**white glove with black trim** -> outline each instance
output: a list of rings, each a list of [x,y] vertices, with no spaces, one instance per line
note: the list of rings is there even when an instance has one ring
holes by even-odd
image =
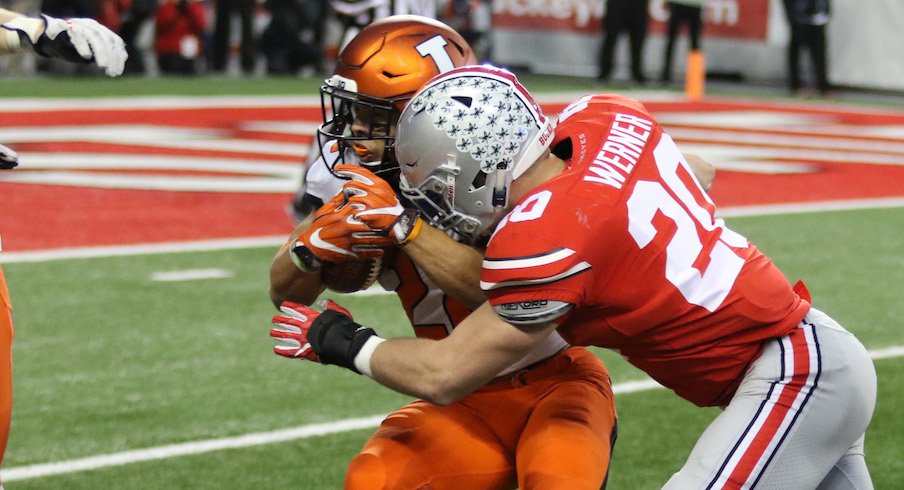
[[[30,45],[37,54],[45,57],[63,59],[71,62],[94,63],[105,71],[107,75],[114,77],[122,74],[127,56],[124,41],[114,32],[92,19],[84,18],[58,19],[42,14],[41,18],[17,17],[4,23],[0,27],[7,30],[7,41],[10,46]]]

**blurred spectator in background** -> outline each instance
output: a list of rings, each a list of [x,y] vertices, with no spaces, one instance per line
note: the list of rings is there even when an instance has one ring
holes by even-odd
[[[241,36],[240,41],[240,64],[243,72],[249,74],[254,71],[256,64],[256,47],[253,28],[253,19],[255,8],[255,0],[216,0],[214,4],[215,12],[215,22],[210,57],[210,67],[213,71],[224,72],[227,68],[230,53],[233,13],[237,10],[239,15]]]
[[[96,0],[43,0],[41,3],[40,11],[47,15],[60,18],[82,17],[95,18],[97,11],[97,4]]]
[[[119,33],[121,29],[121,13],[125,11],[131,7],[131,0],[97,0],[97,6],[95,15],[93,17],[100,23],[114,32]]]
[[[156,14],[156,33],[155,50],[160,73],[189,75],[198,73],[198,62],[203,52],[202,36],[207,28],[206,12],[201,0],[162,0]]]
[[[443,10],[442,20],[460,34],[471,45],[476,58],[482,62],[488,61],[491,56],[490,34],[492,11],[491,0],[448,0]]]
[[[437,0],[329,0],[331,6],[342,27],[342,34],[340,39],[339,52],[364,27],[377,20],[392,15],[419,15],[435,19],[438,17]]]
[[[670,14],[667,26],[667,41],[662,72],[660,79],[663,83],[671,82],[671,73],[674,47],[681,25],[687,25],[691,51],[700,51],[700,38],[702,30],[702,13],[704,0],[670,0],[665,3]]]
[[[272,74],[296,74],[303,66],[319,66],[322,55],[316,37],[316,30],[321,18],[316,2],[309,0],[267,0],[266,5],[271,15],[271,20],[262,33],[260,47],[267,60],[267,73]]]
[[[139,48],[139,34],[143,26],[154,16],[158,6],[158,0],[101,0],[105,3],[119,3],[122,7],[118,10],[119,24],[118,30],[108,26],[113,30],[118,33],[125,42],[128,56],[125,67],[125,74],[144,74],[146,70],[143,54]]]
[[[606,0],[606,9],[602,20],[603,34],[603,39],[600,56],[600,70],[598,78],[602,81],[606,81],[610,77],[613,66],[613,57],[618,39],[623,31],[627,31],[630,41],[631,76],[634,81],[641,84],[647,82],[643,70],[643,48],[647,32],[649,0]]]
[[[825,95],[831,90],[827,78],[826,35],[825,29],[830,17],[830,9],[829,0],[784,0],[785,9],[791,32],[790,41],[788,50],[789,84],[791,90],[796,93],[800,91],[801,87],[799,55],[802,48],[806,47],[808,51],[814,67],[816,85],[821,94]]]

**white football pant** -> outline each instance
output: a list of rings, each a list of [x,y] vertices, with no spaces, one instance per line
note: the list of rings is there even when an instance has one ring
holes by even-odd
[[[874,366],[865,348],[854,336],[821,311],[811,308],[796,330],[787,336],[769,341],[758,359],[751,365],[731,402],[709,426],[696,444],[683,468],[671,478],[664,488],[669,489],[820,489],[873,489],[864,457],[863,440],[876,403],[877,381]]]

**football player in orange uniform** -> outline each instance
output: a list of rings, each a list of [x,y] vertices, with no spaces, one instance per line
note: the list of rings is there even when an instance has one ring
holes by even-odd
[[[91,19],[58,19],[46,16],[39,18],[30,18],[8,10],[0,8],[0,54],[14,53],[29,48],[42,56],[65,59],[70,61],[96,64],[110,76],[116,76],[122,73],[127,56],[122,39],[110,30]],[[11,351],[13,336],[12,308],[5,279],[0,269],[0,465],[3,460],[8,440],[9,428],[12,411],[12,376]],[[18,153],[0,144],[0,169],[8,170],[18,166]]]
[[[444,407],[420,399],[390,414],[349,465],[344,488],[351,489],[485,489],[526,488],[599,489],[605,482],[616,428],[616,415],[608,372],[598,358],[584,348],[571,347],[555,332],[524,355],[501,368],[473,394]],[[335,74],[323,87],[325,123],[319,132],[321,159],[309,168],[299,210],[310,212],[335,196],[341,201],[351,191],[370,201],[396,199],[396,192],[381,177],[398,182],[398,171],[393,152],[395,125],[402,108],[415,91],[435,75],[475,61],[470,48],[461,36],[442,23],[422,17],[396,15],[369,25],[341,52]],[[419,230],[407,227],[392,238],[375,235],[368,244],[387,247],[380,283],[397,293],[418,337],[443,338],[485,298],[477,286],[482,252],[427,226]],[[327,216],[317,213],[302,221],[287,244],[275,255],[271,270],[271,297],[276,306],[287,300],[311,304],[323,290],[320,265],[356,256],[381,255],[382,249],[352,251],[340,238],[355,233],[373,233],[365,224],[342,223],[341,234],[318,235]],[[302,346],[275,349],[282,355],[296,358]]]
[[[555,332],[574,345],[594,345],[616,349],[638,368],[695,405],[724,408],[699,439],[686,464],[666,483],[666,488],[873,488],[863,454],[863,438],[876,401],[876,374],[868,353],[858,340],[827,315],[812,307],[803,283],[793,287],[764,253],[714,216],[715,208],[674,143],[639,102],[606,94],[580,98],[561,113],[555,135],[529,94],[509,72],[488,67],[464,67],[432,79],[412,100],[400,117],[395,150],[402,172],[401,192],[435,225],[478,238],[492,231],[483,262],[480,284],[488,299],[443,339],[382,339],[340,312],[295,306],[282,322],[291,319],[298,332],[290,337],[310,347],[300,357],[359,371],[394,389],[442,404],[457,402]],[[337,213],[368,224],[374,230],[387,230],[401,211],[399,201],[375,207],[354,195]],[[545,139],[553,140],[552,153],[542,148]]]

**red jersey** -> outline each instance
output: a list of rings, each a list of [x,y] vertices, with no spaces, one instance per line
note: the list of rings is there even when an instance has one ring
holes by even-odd
[[[206,12],[202,3],[194,1],[188,2],[183,10],[175,1],[168,1],[161,4],[156,14],[156,31],[155,50],[157,55],[166,54],[179,54],[186,56],[184,51],[186,40],[190,38],[194,42],[199,43],[207,27]]]
[[[696,180],[678,148],[640,103],[619,96],[602,94],[578,99],[560,114],[553,147],[557,152],[571,144],[567,170],[528,193],[499,225],[488,245],[480,283],[498,314],[511,323],[527,324],[556,321],[559,333],[573,345],[593,345],[614,349],[662,384],[699,406],[724,405],[730,400],[749,364],[758,356],[764,340],[787,334],[802,320],[809,307],[774,264],[752,244],[714,218],[715,206]]]

